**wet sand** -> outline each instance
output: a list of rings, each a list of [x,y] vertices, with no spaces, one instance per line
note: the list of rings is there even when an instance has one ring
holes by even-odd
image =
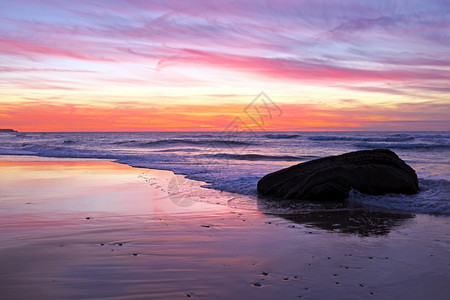
[[[199,188],[200,183],[189,181],[194,201],[178,190],[176,183],[184,180],[182,176],[174,177],[173,172],[133,168],[107,161],[66,161],[25,157],[0,157],[0,299],[178,299],[189,298],[214,299],[450,299],[450,218],[445,216],[417,215],[372,211],[368,209],[327,211],[292,215],[265,214],[256,209],[238,209],[222,204],[239,202],[239,196]]]

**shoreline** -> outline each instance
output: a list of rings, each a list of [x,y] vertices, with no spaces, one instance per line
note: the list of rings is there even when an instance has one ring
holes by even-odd
[[[0,155],[1,184],[0,199],[0,236],[3,242],[0,248],[2,297],[9,298],[113,298],[117,299],[182,298],[190,297],[226,299],[230,297],[240,299],[248,298],[271,299],[279,297],[290,299],[346,298],[353,299],[368,297],[375,299],[393,299],[401,297],[412,299],[445,299],[450,297],[449,274],[450,217],[418,214],[395,218],[367,209],[351,211],[343,210],[342,214],[292,215],[268,215],[256,210],[239,209],[214,203],[228,203],[230,194],[203,188],[203,194],[194,194],[195,197],[210,197],[203,202],[194,201],[191,206],[177,206],[180,198],[168,196],[164,184],[178,177],[169,171],[145,169],[146,176],[142,176],[144,170],[113,162],[94,160],[68,160],[40,158],[35,161],[4,161]],[[358,223],[348,223],[347,227],[356,231],[334,231],[333,224],[340,220],[341,224],[352,218],[383,223],[382,231],[376,234],[377,227],[365,235],[358,231]],[[188,181],[198,187],[199,182]]]

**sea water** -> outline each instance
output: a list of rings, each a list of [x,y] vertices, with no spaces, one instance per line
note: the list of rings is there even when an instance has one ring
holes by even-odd
[[[415,169],[419,178],[420,192],[416,195],[398,195],[368,196],[353,190],[350,194],[349,202],[367,206],[424,213],[450,214],[450,132],[263,132],[87,132],[65,133],[0,133],[0,155],[31,155],[47,157],[108,159],[137,167],[170,170],[178,174],[184,174],[189,178],[205,182],[206,187],[248,196],[247,199],[257,199],[256,183],[264,175],[283,168],[310,160],[331,155],[336,155],[351,151],[366,149],[385,148],[393,150],[407,163]]]

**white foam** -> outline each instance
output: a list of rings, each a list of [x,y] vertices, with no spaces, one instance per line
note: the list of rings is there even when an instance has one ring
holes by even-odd
[[[423,213],[440,214],[450,215],[450,182],[445,180],[436,180],[420,179],[419,184],[420,190],[418,194],[412,195],[393,194],[379,195],[367,195],[354,190],[350,191],[349,201],[367,206],[379,207],[388,209]]]

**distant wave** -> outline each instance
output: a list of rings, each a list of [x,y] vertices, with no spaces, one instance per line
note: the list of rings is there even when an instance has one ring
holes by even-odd
[[[160,146],[175,145],[197,145],[210,147],[217,146],[241,146],[252,145],[252,143],[243,141],[231,140],[198,140],[178,139],[166,139],[160,140],[151,141],[139,144],[139,146],[144,147]]]
[[[126,140],[124,141],[119,141],[111,143],[112,144],[116,145],[120,145],[133,144],[137,142],[136,140]]]
[[[223,153],[220,153],[216,154],[207,154],[203,156],[205,157],[223,159],[245,160],[252,161],[297,161],[306,160],[311,158],[313,157],[308,157],[286,156],[274,156],[270,155],[250,154],[237,154]]]
[[[160,139],[162,140],[157,140],[145,142],[143,141],[129,140],[119,141],[110,143],[114,145],[119,145],[129,147],[146,147],[144,148],[153,147],[167,146],[182,145],[191,145],[211,147],[216,146],[240,146],[251,145],[252,143],[244,141],[232,140],[210,140],[206,139],[204,140],[200,139],[193,140],[195,139]]]
[[[170,149],[155,150],[152,152],[158,152],[162,153],[166,152],[170,153],[171,152],[198,152],[202,151],[202,150],[195,148],[174,148]]]
[[[62,143],[65,144],[74,144],[77,143],[71,140],[66,140]]]
[[[0,148],[0,155],[32,155],[35,153],[30,151],[21,149],[16,149]]]
[[[418,138],[426,138],[439,139],[441,138],[446,139],[450,138],[450,134],[415,134],[415,137]]]
[[[334,136],[312,136],[308,138],[309,140],[318,141],[362,141],[371,142],[369,141],[376,142],[397,142],[410,141],[415,139],[415,137],[414,136],[406,135],[395,135],[397,136],[377,137],[356,137]]]
[[[266,137],[270,139],[287,139],[296,138],[300,136],[301,135],[295,134],[267,134]]]
[[[369,148],[373,149],[378,148],[401,149],[450,149],[450,145],[448,144],[439,144],[417,143],[377,143],[359,142],[361,143],[356,143],[355,146],[362,148]]]

